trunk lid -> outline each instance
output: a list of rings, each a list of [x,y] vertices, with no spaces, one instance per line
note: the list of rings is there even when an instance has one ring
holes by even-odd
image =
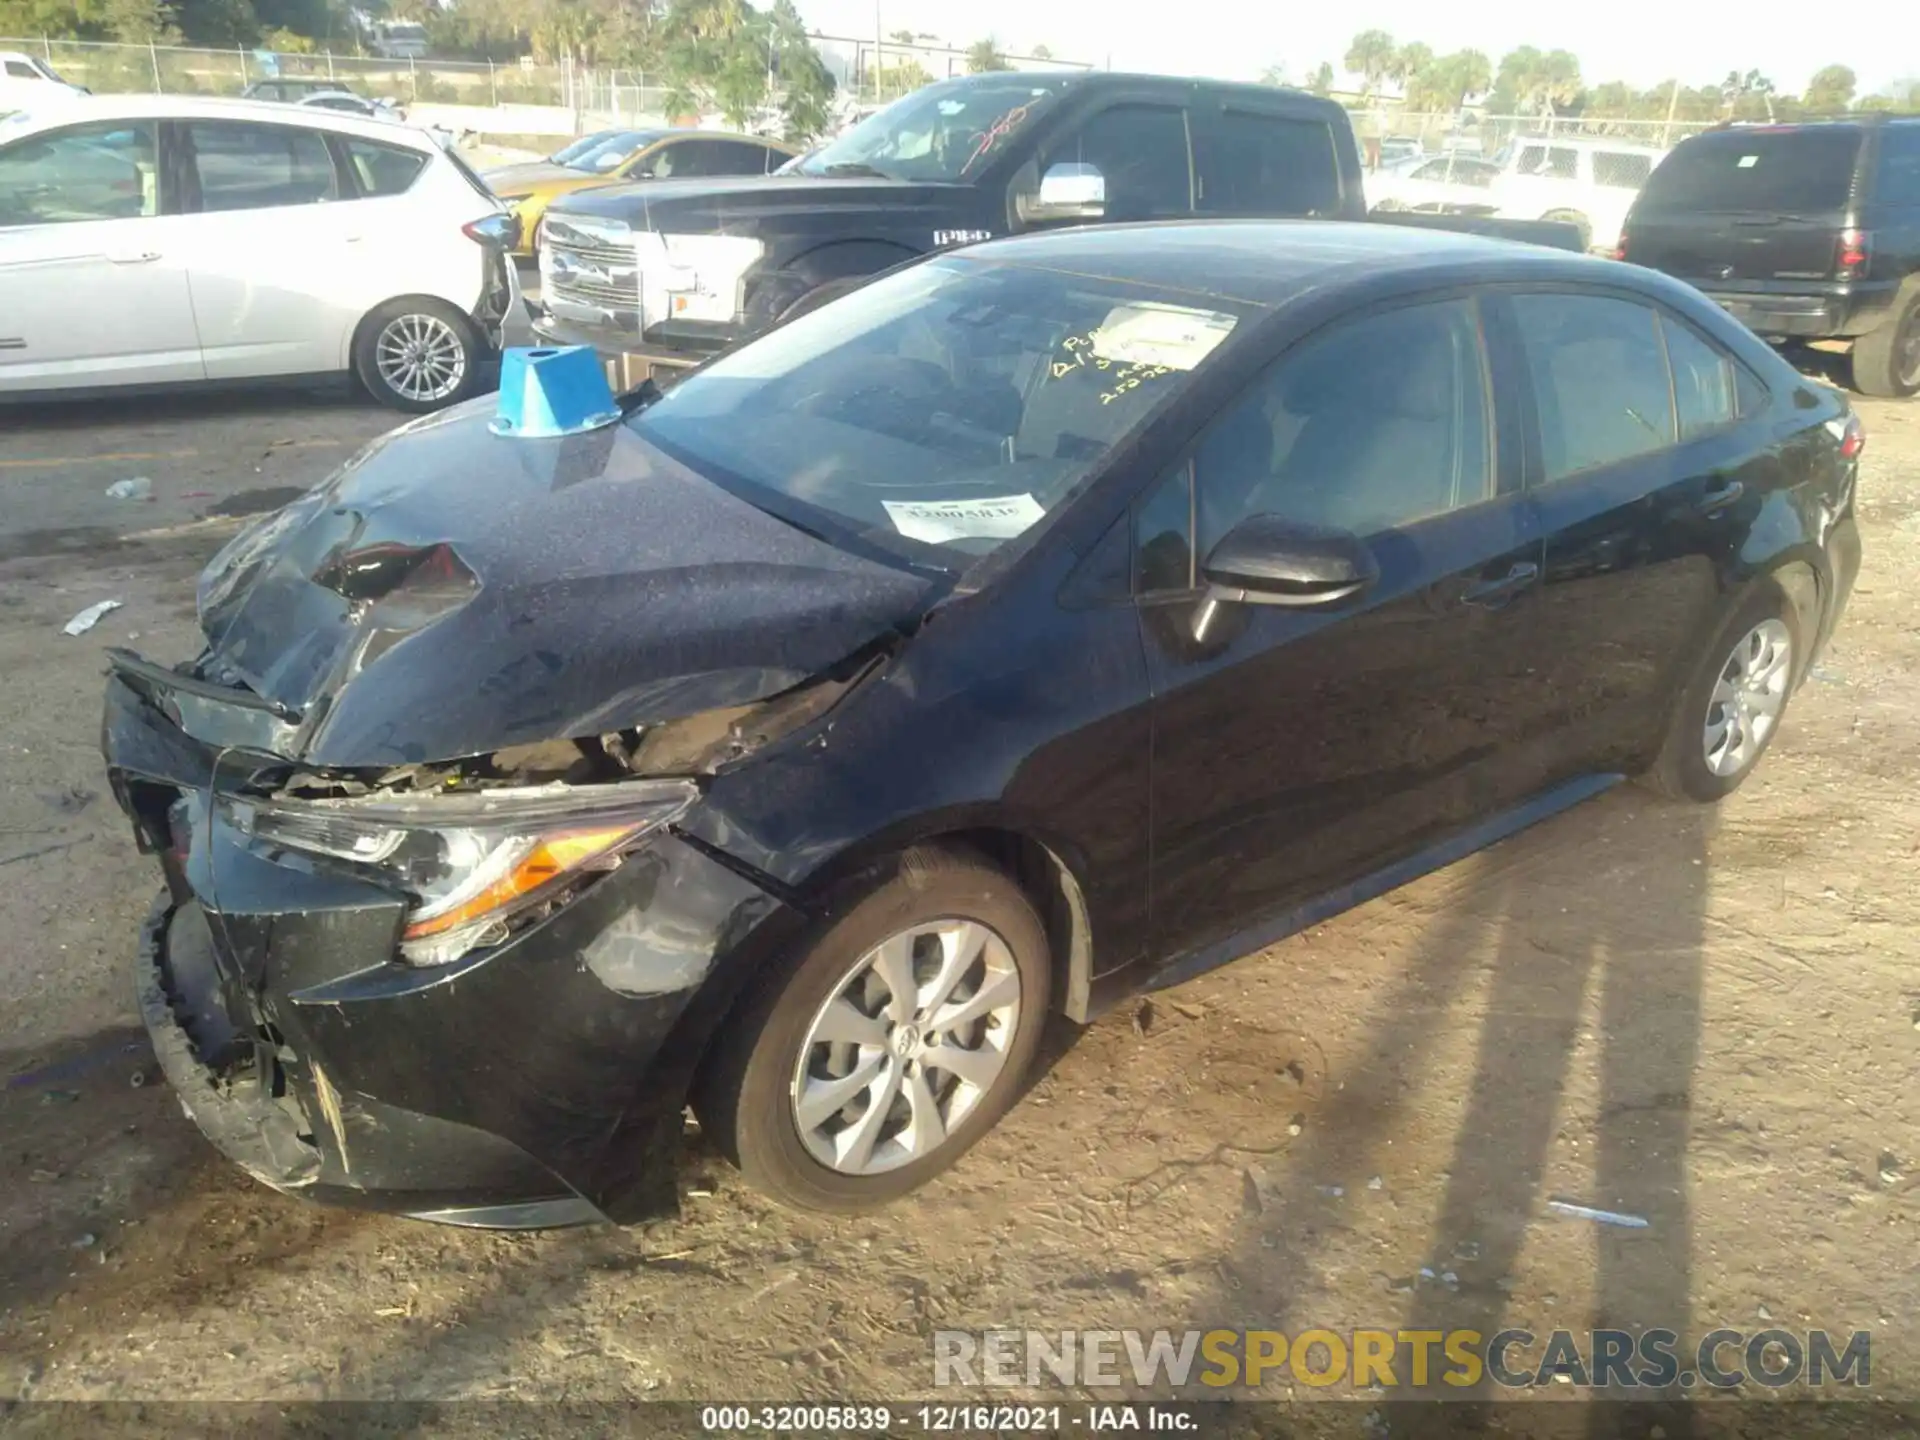
[[[1842,231],[1847,228],[1855,203],[1854,183],[1865,135],[1857,125],[1813,125],[1733,129],[1701,135],[1678,146],[1655,170],[1635,204],[1625,230],[1626,259],[1709,288],[1835,279]]]

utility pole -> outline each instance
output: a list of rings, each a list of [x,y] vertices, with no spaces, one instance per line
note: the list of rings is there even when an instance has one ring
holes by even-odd
[[[1669,107],[1666,119],[1662,129],[1660,144],[1662,149],[1670,147],[1670,132],[1676,116],[1680,85],[1679,79],[1675,78],[1672,83]]]
[[[875,7],[875,101],[877,105],[883,102],[884,61],[883,57],[884,35],[882,21],[880,0],[876,0]]]

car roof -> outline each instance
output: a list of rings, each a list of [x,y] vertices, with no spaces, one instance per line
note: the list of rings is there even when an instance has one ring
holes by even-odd
[[[71,96],[43,106],[38,103],[28,111],[27,123],[11,133],[16,136],[52,126],[99,120],[173,119],[248,120],[285,124],[292,123],[294,109],[282,102],[221,97],[122,94],[94,96]],[[440,148],[432,136],[393,121],[316,107],[299,110],[297,123],[306,127],[398,143],[429,152]]]
[[[1307,292],[1363,282],[1385,270],[1430,272],[1438,284],[1508,278],[1620,282],[1623,276],[1637,280],[1630,267],[1554,249],[1448,231],[1374,222],[1219,220],[1107,225],[1036,233],[973,245],[958,253],[961,258],[1033,267],[1276,308]]]

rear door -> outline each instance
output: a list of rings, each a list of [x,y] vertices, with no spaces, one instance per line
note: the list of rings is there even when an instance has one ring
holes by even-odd
[[[1522,355],[1534,424],[1529,440],[1530,488],[1546,532],[1546,567],[1539,609],[1541,678],[1549,709],[1552,778],[1643,761],[1676,675],[1716,616],[1722,578],[1754,516],[1785,481],[1768,432],[1765,385],[1753,372],[1688,323],[1637,298],[1599,291],[1512,293],[1497,301],[1504,331]]]
[[[358,266],[356,248],[364,242],[323,132],[299,125],[220,120],[176,121],[189,189],[186,254],[208,379],[318,373],[339,369],[341,327],[358,319],[339,303],[340,292]]]
[[[1338,141],[1333,126],[1318,116],[1298,114],[1237,99],[1200,105],[1195,108],[1196,211],[1203,215],[1218,217],[1338,217],[1347,212],[1358,214],[1365,204],[1360,194],[1344,195]]]
[[[1825,281],[1835,278],[1841,230],[1850,223],[1864,131],[1855,125],[1811,125],[1727,130],[1690,139],[1665,156],[1640,192],[1627,225],[1628,260],[1687,280],[1715,294],[1773,290],[1785,282]]]
[[[200,379],[203,373],[181,233],[184,217],[169,215],[175,196],[160,157],[158,123],[114,120],[75,125],[22,138],[0,149],[0,388],[17,390]]]
[[[1512,394],[1511,378],[1490,371],[1475,298],[1456,295],[1421,300],[1333,324],[1286,354],[1201,435],[1190,456],[1143,496],[1136,513],[1136,591],[1154,696],[1152,925],[1159,954],[1174,955],[1205,945],[1366,874],[1522,797],[1506,756],[1512,741],[1537,726],[1531,593],[1544,556],[1538,524],[1519,483],[1519,441],[1496,417],[1495,397]],[[1256,513],[1345,529],[1366,539],[1382,574],[1371,592],[1321,609],[1229,604],[1209,610],[1200,565],[1230,527]]]

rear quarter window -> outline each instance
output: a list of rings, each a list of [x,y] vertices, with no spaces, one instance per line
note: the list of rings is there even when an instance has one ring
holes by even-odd
[[[1880,203],[1905,207],[1920,207],[1920,123],[1889,124],[1881,135],[1879,164],[1876,173],[1874,199]]]
[[[1653,168],[1653,157],[1643,154],[1627,152],[1595,151],[1592,158],[1594,182],[1603,187],[1637,189],[1647,181]]]

